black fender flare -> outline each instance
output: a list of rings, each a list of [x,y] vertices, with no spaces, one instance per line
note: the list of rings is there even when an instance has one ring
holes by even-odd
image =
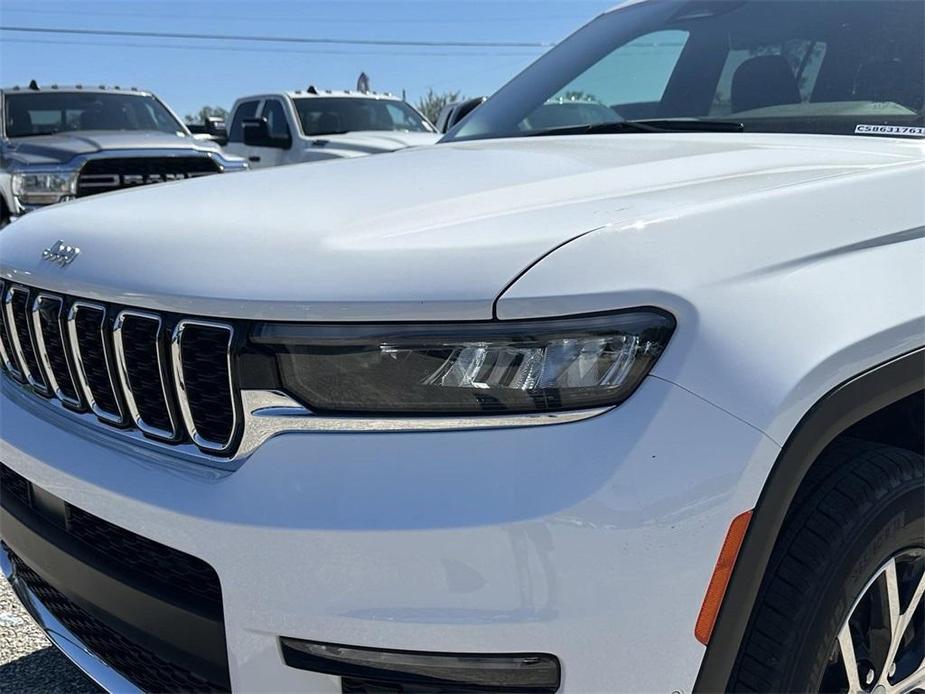
[[[811,465],[828,444],[852,425],[869,415],[925,388],[925,346],[878,365],[840,384],[820,399],[804,416],[788,438],[772,468],[755,508],[694,686],[694,692],[725,692],[769,559],[793,498]]]

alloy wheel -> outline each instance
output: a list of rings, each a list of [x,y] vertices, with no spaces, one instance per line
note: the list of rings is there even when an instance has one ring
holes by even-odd
[[[861,592],[840,629],[820,685],[820,692],[895,694],[925,693],[925,583],[925,547],[905,550],[893,556],[880,567]]]

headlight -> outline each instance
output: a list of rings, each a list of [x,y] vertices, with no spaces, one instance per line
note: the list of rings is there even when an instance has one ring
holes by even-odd
[[[316,412],[399,414],[464,414],[549,412],[614,405],[626,399],[654,365],[673,332],[674,318],[653,308],[559,320],[407,325],[324,325],[264,324],[255,327],[250,341],[275,356],[282,388]]]
[[[40,205],[56,203],[73,197],[76,193],[77,172],[23,172],[13,174],[12,181],[13,194],[23,203]]]

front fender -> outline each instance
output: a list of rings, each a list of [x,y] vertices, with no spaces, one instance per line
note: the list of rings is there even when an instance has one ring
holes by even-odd
[[[754,511],[696,681],[694,692],[718,692],[725,691],[771,554],[791,503],[809,468],[826,446],[840,434],[865,417],[925,388],[925,348],[920,348],[861,373],[839,385],[817,402],[801,420],[787,441],[773,466]]]

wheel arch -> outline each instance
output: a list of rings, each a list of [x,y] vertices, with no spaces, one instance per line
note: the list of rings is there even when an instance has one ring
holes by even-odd
[[[925,388],[925,346],[912,351],[866,370],[835,387],[813,405],[791,433],[772,467],[755,508],[694,686],[694,692],[725,692],[774,545],[797,490],[820,453],[838,436],[863,419]]]

